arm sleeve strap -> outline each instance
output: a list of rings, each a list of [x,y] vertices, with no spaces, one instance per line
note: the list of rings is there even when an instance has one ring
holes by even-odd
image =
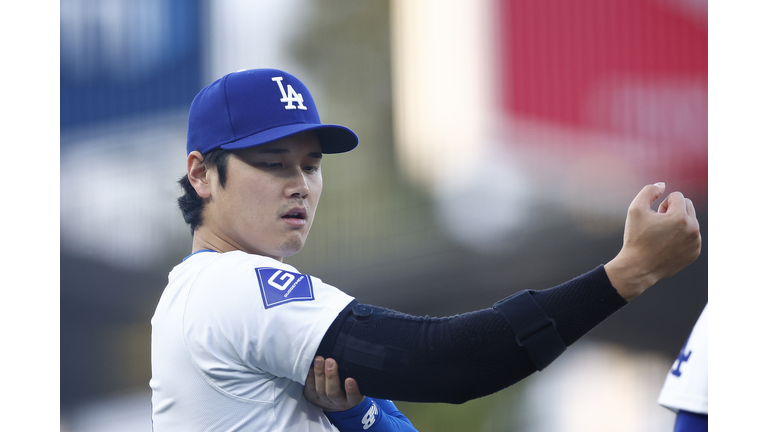
[[[523,291],[496,303],[493,308],[501,313],[509,325],[515,336],[516,343],[525,349],[537,370],[541,371],[566,350],[566,346],[556,329],[556,322],[546,314],[534,299],[531,291]]]
[[[375,398],[419,402],[461,403],[496,392],[513,384],[548,365],[568,346],[627,303],[611,285],[603,268],[603,266],[556,287],[539,291],[524,291],[496,303],[493,308],[442,318],[417,317],[374,306],[352,303],[342,312],[326,334],[318,350],[318,355],[337,359],[341,381],[350,376],[356,379],[362,393]]]

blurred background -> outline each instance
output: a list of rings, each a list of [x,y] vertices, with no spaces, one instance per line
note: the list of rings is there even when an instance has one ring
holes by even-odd
[[[626,207],[643,185],[660,181],[694,199],[704,241],[701,258],[674,277],[663,281],[590,333],[547,369],[500,393],[461,405],[397,403],[420,431],[670,431],[674,415],[655,403],[663,380],[708,299],[708,8],[706,0],[584,0],[576,3],[551,0],[282,0],[60,0],[60,402],[62,431],[150,431],[150,320],[172,267],[191,252],[191,236],[176,207],[177,181],[184,173],[188,106],[199,90],[222,75],[241,69],[267,67],[283,69],[299,77],[311,90],[324,122],[347,125],[361,137],[360,146],[351,153],[324,158],[324,194],[306,248],[286,261],[366,302],[419,315],[444,316],[479,309],[520,290],[552,287],[610,260],[620,250]]]

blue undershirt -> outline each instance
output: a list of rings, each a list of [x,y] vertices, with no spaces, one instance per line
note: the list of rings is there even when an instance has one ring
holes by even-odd
[[[674,430],[674,432],[708,432],[708,414],[699,414],[686,411],[680,410],[677,415]]]

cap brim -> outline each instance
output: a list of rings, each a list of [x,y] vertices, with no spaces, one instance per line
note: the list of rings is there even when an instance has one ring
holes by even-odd
[[[316,131],[321,147],[322,152],[330,154],[347,152],[355,148],[358,144],[359,140],[356,134],[350,129],[340,125],[322,124],[292,124],[290,125],[280,126],[254,134],[233,142],[221,145],[222,149],[230,150],[247,148],[267,144],[300,133],[308,131]]]

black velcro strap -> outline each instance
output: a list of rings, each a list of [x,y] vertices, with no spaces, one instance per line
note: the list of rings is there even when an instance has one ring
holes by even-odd
[[[531,293],[527,290],[519,292],[496,303],[493,308],[502,314],[510,325],[515,334],[517,343],[526,349],[535,367],[540,371],[550,364],[566,350],[566,346],[556,329],[555,321],[548,316],[534,300]]]
[[[353,336],[340,330],[340,326],[333,329],[335,337],[331,343],[330,339],[325,347],[330,349],[330,358],[355,364],[373,369],[395,374],[402,375],[406,373],[409,362],[409,355],[406,349],[379,343],[370,342]],[[357,303],[357,301],[352,301],[339,316],[345,319],[354,321],[355,325],[366,322],[374,317],[374,311],[372,306]],[[329,333],[327,333],[321,346],[325,343]],[[349,333],[356,327],[353,326]]]
[[[334,349],[334,358],[342,360],[372,369],[400,375],[405,375],[409,363],[407,350],[391,346],[373,343],[366,341],[341,333],[337,339],[337,343]]]

